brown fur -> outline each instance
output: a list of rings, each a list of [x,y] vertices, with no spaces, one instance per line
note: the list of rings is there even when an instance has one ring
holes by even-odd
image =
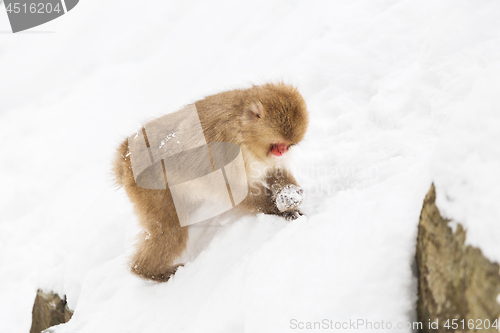
[[[291,218],[297,209],[286,212],[278,212],[273,196],[277,188],[290,184],[298,185],[289,172],[277,165],[275,160],[269,153],[270,145],[279,142],[292,146],[303,139],[308,123],[308,114],[304,100],[294,87],[280,83],[255,86],[249,89],[233,90],[210,96],[195,103],[204,134],[207,142],[233,142],[241,147],[250,185],[250,193],[238,207],[247,212],[259,211]],[[132,260],[131,270],[139,276],[158,281],[166,281],[178,268],[172,264],[182,253],[186,247],[188,236],[188,228],[180,226],[169,188],[162,190],[151,190],[138,187],[135,182],[128,153],[128,143],[126,139],[119,147],[114,166],[114,172],[118,184],[124,187],[145,230],[149,237],[142,237],[137,244],[137,250]],[[266,177],[257,179],[249,174],[253,163],[267,166]],[[261,179],[267,184],[262,184]]]

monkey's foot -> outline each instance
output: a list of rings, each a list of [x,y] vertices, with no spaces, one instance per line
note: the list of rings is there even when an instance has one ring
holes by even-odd
[[[289,211],[300,205],[303,199],[302,195],[303,193],[303,189],[293,184],[288,184],[275,195],[276,206],[280,212],[284,212]]]
[[[169,280],[171,276],[175,274],[175,273],[179,267],[183,266],[183,264],[179,264],[172,267],[167,272],[161,273],[152,273],[141,270],[136,265],[132,267],[131,266],[131,271],[142,278],[152,280],[158,282],[165,282]]]

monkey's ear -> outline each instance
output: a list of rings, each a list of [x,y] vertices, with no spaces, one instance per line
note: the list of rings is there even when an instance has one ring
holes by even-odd
[[[262,103],[259,101],[255,102],[254,102],[249,105],[249,109],[254,120],[257,120],[264,117],[264,109]]]

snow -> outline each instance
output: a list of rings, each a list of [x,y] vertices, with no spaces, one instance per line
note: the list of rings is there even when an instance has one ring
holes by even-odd
[[[424,196],[434,180],[438,193],[438,207],[450,218],[466,225],[468,243],[479,246],[489,258],[498,260],[498,207],[498,118],[496,94],[500,48],[499,2],[491,1],[472,2],[463,0],[383,1],[267,1],[237,2],[224,1],[157,2],[154,6],[141,6],[137,3],[112,0],[103,2],[81,1],[72,11],[53,21],[20,34],[10,34],[6,12],[0,9],[0,169],[2,180],[0,210],[0,332],[28,332],[32,306],[37,288],[65,295],[75,314],[71,321],[54,329],[58,332],[292,332],[291,321],[312,322],[325,319],[340,322],[359,319],[397,323],[415,320],[416,280],[412,272],[418,220]],[[111,178],[111,161],[118,143],[147,121],[216,92],[280,79],[298,86],[310,109],[310,127],[303,143],[289,152],[296,177],[304,191],[303,216],[292,222],[273,216],[226,216],[204,230],[214,238],[198,243],[200,253],[164,285],[141,280],[128,272],[127,264],[138,229],[132,207],[123,191],[115,188]]]
[[[434,152],[432,167],[437,193],[436,202],[441,214],[452,220],[450,224],[460,223],[467,232],[466,243],[480,248],[485,256],[494,262],[500,262],[500,249],[499,245],[500,227],[500,102],[497,95],[500,84],[500,65],[496,64],[485,68],[480,72],[472,90],[466,99],[454,112],[454,116]]]
[[[160,142],[160,146],[157,148],[161,149],[165,144],[166,143],[173,137],[175,137],[175,132],[173,132],[169,134]],[[179,141],[176,142],[179,143]]]
[[[301,204],[303,200],[302,195],[303,191],[300,187],[290,184],[281,189],[275,196],[276,206],[281,213],[292,208],[294,208]]]

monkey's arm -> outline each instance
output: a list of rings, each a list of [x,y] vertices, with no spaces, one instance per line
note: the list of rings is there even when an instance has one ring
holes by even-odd
[[[289,171],[281,169],[275,169],[267,173],[266,177],[261,180],[255,180],[251,182],[249,194],[243,203],[244,206],[252,211],[258,211],[267,214],[279,215],[289,220],[293,220],[304,214],[302,214],[298,207],[302,201],[303,190],[298,185],[294,177]]]

